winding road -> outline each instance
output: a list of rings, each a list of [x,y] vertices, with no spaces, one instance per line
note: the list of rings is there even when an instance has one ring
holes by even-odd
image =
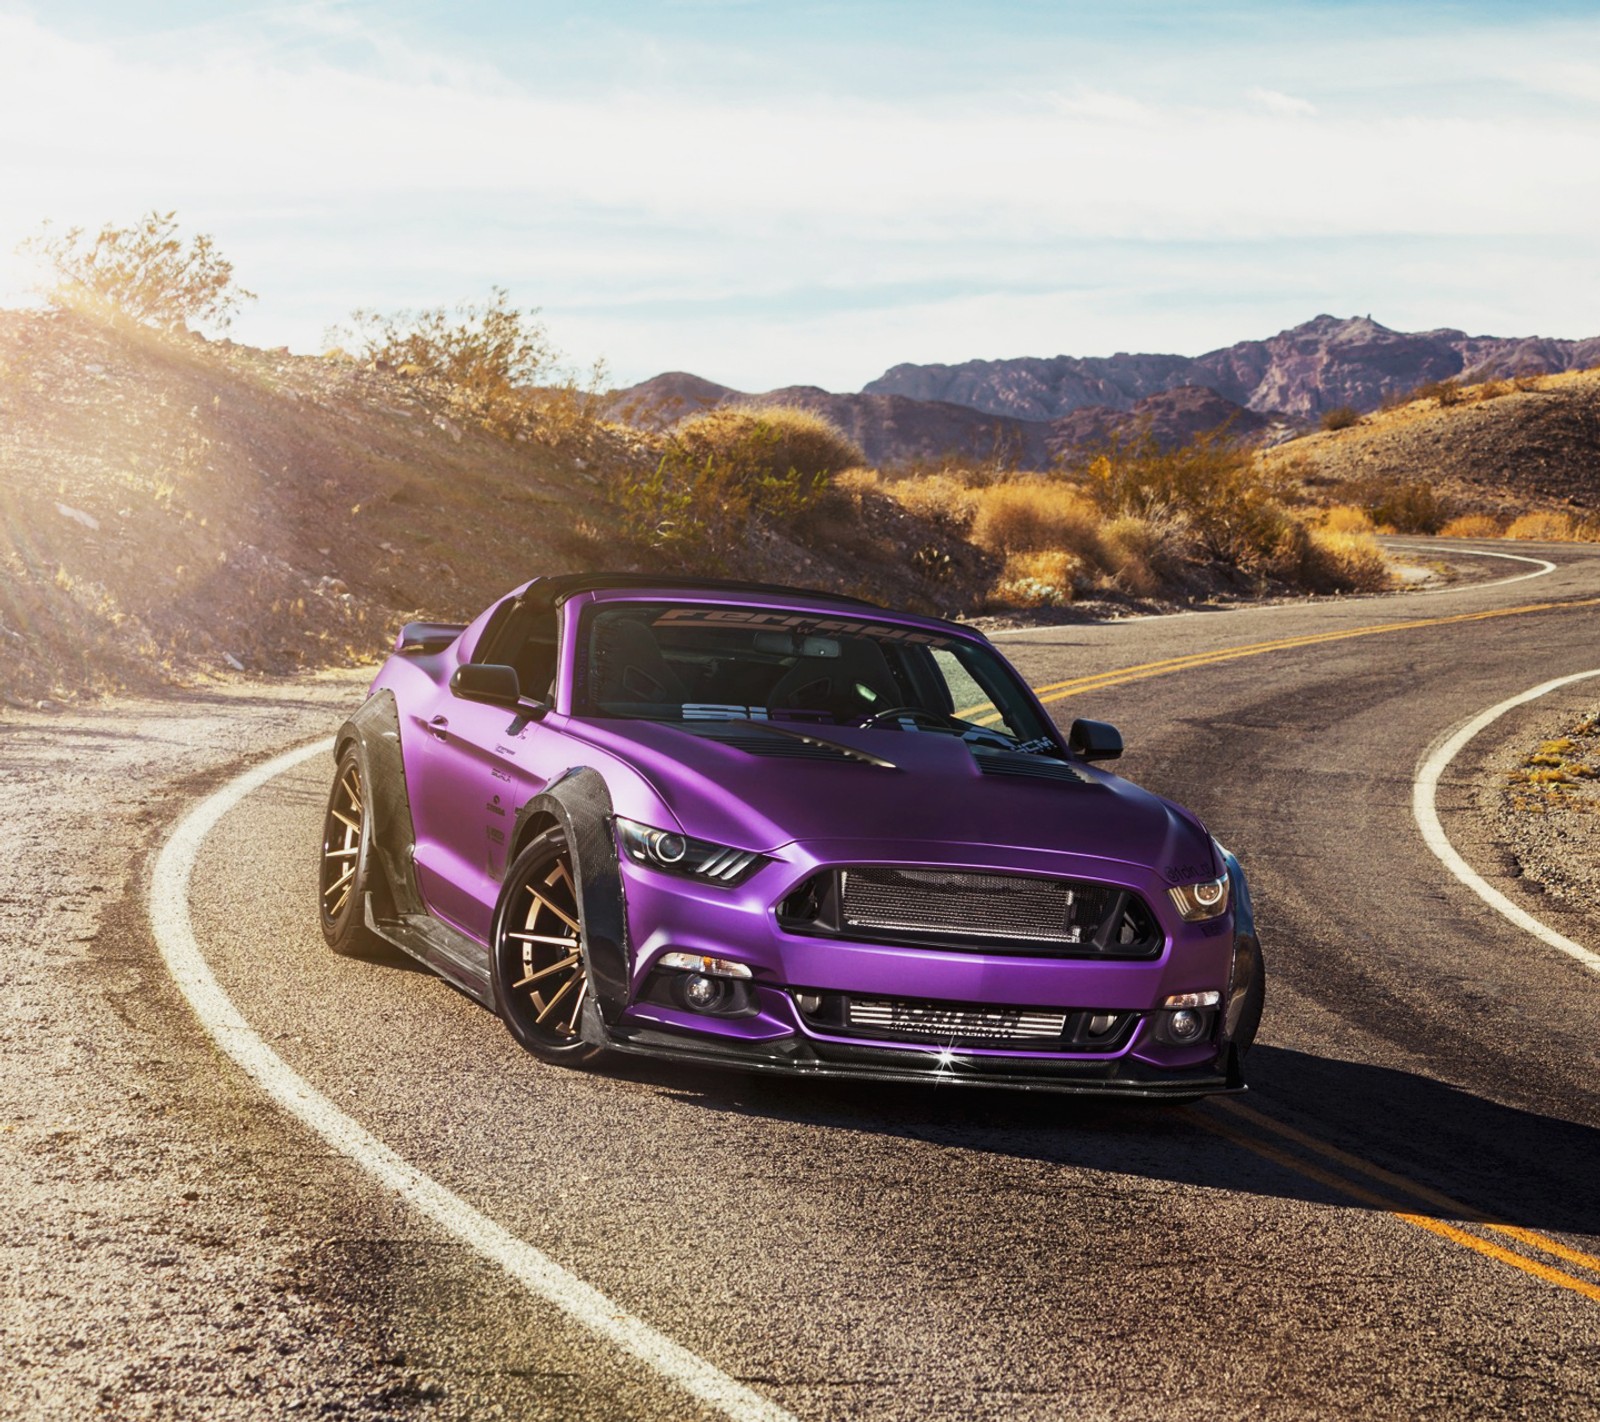
[[[277,1192],[308,1191],[322,1236],[308,1253],[327,1319],[348,1318],[348,1346],[401,1355],[427,1375],[398,1415],[581,1418],[1221,1418],[1600,1417],[1600,971],[1551,940],[1600,949],[1600,913],[1578,915],[1518,882],[1485,828],[1493,754],[1600,695],[1600,680],[1571,680],[1504,712],[1443,757],[1451,733],[1522,691],[1600,668],[1600,547],[1533,549],[1482,580],[1431,593],[1037,629],[996,637],[1063,723],[1080,714],[1116,722],[1128,743],[1125,774],[1194,808],[1249,870],[1272,979],[1247,1095],[1178,1108],[917,1088],[774,1081],[636,1063],[593,1076],[538,1066],[482,1008],[410,965],[337,959],[320,942],[311,869],[330,765],[322,754],[227,792],[244,765],[219,762],[149,832],[153,854],[139,889],[147,917],[118,919],[118,952],[173,960],[223,1040],[201,1086],[269,1142],[253,1149]],[[273,744],[286,749],[332,732],[325,701],[274,712]],[[169,1030],[199,1036],[198,1019],[178,1003]],[[175,955],[180,938],[203,960],[210,984]],[[1502,911],[1507,904],[1549,930],[1543,939]]]

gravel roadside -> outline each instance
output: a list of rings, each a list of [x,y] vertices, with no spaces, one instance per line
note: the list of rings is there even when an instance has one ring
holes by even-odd
[[[360,1181],[260,1107],[259,1098],[225,1069],[167,978],[145,925],[144,890],[152,848],[192,798],[244,762],[327,732],[359,697],[365,676],[346,672],[282,683],[247,683],[174,698],[0,718],[0,858],[5,886],[0,895],[0,1170],[0,1417],[228,1418],[291,1415],[430,1416],[439,1387],[411,1366],[387,1334],[388,1299],[380,1250],[369,1250],[365,1268],[348,1268]]]

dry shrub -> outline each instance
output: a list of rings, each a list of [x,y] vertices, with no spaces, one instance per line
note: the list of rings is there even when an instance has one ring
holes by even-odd
[[[972,530],[980,508],[981,497],[959,479],[943,473],[898,480],[884,487],[886,491],[911,513],[929,521],[944,533],[964,536]]]
[[[1501,536],[1501,525],[1499,520],[1488,514],[1468,514],[1451,519],[1439,529],[1439,537],[1467,539],[1497,538]]]
[[[1556,541],[1574,541],[1578,536],[1578,530],[1571,518],[1565,514],[1550,512],[1530,512],[1517,517],[1505,531],[1503,536],[1509,539]]]
[[[1320,423],[1323,430],[1332,432],[1356,426],[1361,423],[1361,413],[1353,406],[1346,404],[1328,410],[1322,415]]]
[[[353,311],[349,327],[328,332],[330,340],[348,341],[361,360],[444,383],[458,412],[477,419],[502,436],[558,445],[589,438],[597,424],[605,367],[599,362],[581,381],[568,370],[535,312],[511,307],[507,290],[493,286],[489,302],[384,315],[370,310]]]
[[[1019,608],[1060,607],[1070,602],[1081,568],[1080,559],[1073,553],[1058,550],[1011,553],[1006,559],[1004,569],[991,594],[991,599],[1002,605]]]
[[[1033,480],[1025,482],[997,484],[975,492],[979,505],[972,529],[973,540],[986,550],[1004,555],[1029,552],[1070,551],[1086,562],[1098,562],[1101,513],[1078,489],[1058,481]]]
[[[1368,512],[1377,526],[1399,533],[1431,534],[1437,531],[1449,514],[1429,481],[1417,480],[1383,491],[1368,506]]]
[[[1086,470],[1088,489],[1107,515],[1127,514],[1149,518],[1181,517],[1201,555],[1226,567],[1252,569],[1271,559],[1294,521],[1281,502],[1283,475],[1260,461],[1251,449],[1219,432],[1201,435],[1184,445],[1165,450],[1146,432],[1130,439],[1117,441],[1090,459]]]
[[[1190,551],[1190,537],[1186,521],[1177,516],[1149,516],[1121,515],[1108,521],[1100,531],[1102,563],[1116,585],[1128,593],[1138,597],[1154,596],[1161,591],[1165,582],[1176,576]]]
[[[712,569],[725,568],[745,543],[753,523],[793,524],[819,503],[832,475],[863,464],[860,448],[834,425],[819,415],[787,406],[724,406],[685,418],[667,434],[656,469],[642,477],[626,471],[612,480],[608,493],[620,515],[624,535],[635,543],[695,560]]]
[[[1375,531],[1374,521],[1365,509],[1347,504],[1330,506],[1321,516],[1321,528],[1330,533],[1371,533]]]
[[[1337,531],[1324,528],[1310,531],[1308,555],[1306,561],[1307,583],[1322,590],[1352,592],[1376,592],[1385,590],[1392,585],[1392,572],[1383,551],[1369,532]]]
[[[675,458],[701,464],[710,461],[732,468],[744,479],[781,478],[794,474],[805,480],[817,481],[865,464],[865,455],[852,439],[822,415],[794,407],[772,404],[750,404],[719,407],[684,418],[668,434],[668,445]]]
[[[219,252],[209,234],[196,235],[186,246],[179,237],[175,212],[151,212],[126,228],[107,224],[91,240],[79,226],[55,236],[47,223],[39,234],[23,243],[23,251],[44,259],[54,270],[58,282],[49,295],[53,303],[163,329],[181,331],[189,322],[226,329],[238,307],[256,296],[234,283],[232,263]]]
[[[1412,395],[1414,399],[1433,399],[1439,407],[1444,408],[1460,404],[1464,398],[1462,383],[1456,379],[1444,379],[1419,385]]]
[[[1486,380],[1477,387],[1475,393],[1476,400],[1480,402],[1496,399],[1511,393],[1514,387],[1509,381],[1497,380]]]

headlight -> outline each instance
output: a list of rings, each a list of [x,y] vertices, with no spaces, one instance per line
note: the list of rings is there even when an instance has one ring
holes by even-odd
[[[677,832],[658,829],[618,816],[615,820],[622,849],[631,861],[660,870],[726,886],[739,885],[767,861],[765,856],[690,837]]]
[[[1228,911],[1231,897],[1231,878],[1225,874],[1217,879],[1195,884],[1168,888],[1168,892],[1183,919],[1192,922],[1210,920]]]

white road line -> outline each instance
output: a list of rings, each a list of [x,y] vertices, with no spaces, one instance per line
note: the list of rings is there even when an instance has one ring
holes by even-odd
[[[208,1033],[267,1095],[427,1217],[599,1337],[647,1365],[701,1401],[737,1422],[797,1422],[793,1415],[626,1312],[606,1296],[418,1170],[354,1121],[289,1067],[249,1025],[215,979],[196,940],[188,908],[188,888],[204,840],[228,812],[274,778],[333,747],[330,738],[287,752],[236,778],[188,812],[165,843],[156,860],[150,891],[150,918],[156,939],[170,972]]]
[[[1526,555],[1519,555],[1493,550],[1451,547],[1448,551],[1453,554],[1489,557],[1538,565],[1534,571],[1485,582],[1459,584],[1449,587],[1418,590],[1417,595],[1434,595],[1472,590],[1485,590],[1544,576],[1557,571],[1558,564],[1550,561]],[[1439,544],[1411,545],[1391,544],[1396,550],[1418,553],[1439,552]]]
[[[1600,668],[1553,679],[1493,706],[1468,721],[1424,757],[1414,779],[1413,812],[1425,843],[1456,878],[1503,916],[1547,945],[1571,956],[1595,972],[1600,972],[1600,956],[1535,919],[1489,884],[1470,867],[1446,837],[1434,804],[1439,779],[1454,758],[1473,738],[1500,717],[1515,708],[1571,684],[1600,675]]]

